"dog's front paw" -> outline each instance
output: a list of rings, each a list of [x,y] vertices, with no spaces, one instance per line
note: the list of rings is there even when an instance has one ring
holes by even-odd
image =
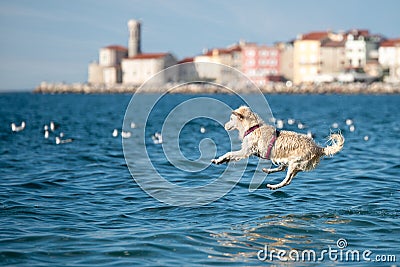
[[[224,163],[228,161],[228,159],[224,157],[220,157],[217,159],[212,159],[211,162],[218,165]]]
[[[214,164],[217,164],[218,165],[222,163],[223,162],[219,159],[213,159],[210,161]]]
[[[267,184],[267,186],[265,186],[271,190],[275,190],[279,188],[281,188],[270,184]]]

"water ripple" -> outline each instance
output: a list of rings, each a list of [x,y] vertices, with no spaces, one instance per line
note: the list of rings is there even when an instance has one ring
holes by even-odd
[[[257,252],[266,245],[276,249],[321,249],[336,245],[338,238],[346,238],[350,249],[370,249],[376,254],[400,254],[398,239],[400,231],[400,204],[399,124],[398,116],[400,109],[398,96],[267,96],[275,116],[281,118],[295,118],[305,123],[316,135],[317,142],[323,144],[333,122],[339,122],[344,128],[346,118],[352,118],[356,126],[355,133],[343,129],[346,141],[343,151],[332,158],[325,158],[315,171],[298,174],[291,185],[277,191],[268,191],[264,184],[283,180],[285,173],[270,174],[259,190],[248,192],[250,181],[258,162],[255,158],[250,159],[243,177],[234,189],[218,201],[200,208],[171,207],[147,195],[130,175],[122,151],[121,139],[112,137],[112,130],[121,127],[126,106],[130,99],[130,95],[55,95],[1,94],[0,101],[2,123],[0,125],[0,145],[2,177],[0,184],[0,260],[3,266],[196,266],[218,265],[257,266],[270,263],[257,261]],[[188,187],[208,184],[223,171],[223,166],[209,168],[197,173],[184,173],[158,154],[163,152],[161,147],[150,147],[149,152],[154,154],[155,162],[170,181]],[[55,120],[67,137],[74,138],[72,143],[55,145],[54,134],[47,141],[42,135],[43,125]],[[146,168],[134,169],[134,174],[147,177],[148,185],[160,192],[164,189]],[[27,120],[27,128],[21,133],[11,133],[9,123]],[[206,126],[208,132],[224,130],[208,121],[192,122],[191,128]],[[183,139],[187,135],[201,141],[202,133],[190,129],[180,135]],[[212,96],[236,106],[238,100],[228,95]],[[224,140],[215,138],[219,153],[225,153],[228,148]],[[197,158],[199,150],[185,147],[184,152],[188,158]],[[174,103],[196,96],[170,95],[168,100]],[[133,132],[133,145],[141,145],[136,139]],[[180,145],[194,145],[186,139]],[[244,162],[238,162],[236,168],[243,167]],[[237,175],[236,171],[229,171],[228,175]],[[193,168],[202,164],[192,163]],[[161,107],[157,114],[165,112]]]

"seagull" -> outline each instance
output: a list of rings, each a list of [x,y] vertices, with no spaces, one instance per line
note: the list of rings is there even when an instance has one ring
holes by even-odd
[[[346,119],[346,125],[350,126],[351,125],[353,124],[353,120],[349,119]]]
[[[19,132],[23,130],[24,130],[26,125],[24,121],[23,120],[20,126],[16,126],[16,124],[14,123],[11,124],[11,128],[13,132]]]
[[[73,141],[74,140],[70,138],[68,139],[62,139],[58,136],[54,138],[56,139],[55,140],[57,145],[60,144],[69,143]]]
[[[300,129],[304,129],[305,127],[305,125],[303,123],[299,122],[297,126],[299,130]]]
[[[333,128],[339,128],[339,124],[336,122],[335,121],[332,125]]]
[[[44,125],[43,130],[44,128],[44,138],[47,139],[49,138],[49,126],[48,125]]]
[[[131,136],[131,132],[127,131],[121,131],[121,134],[122,138],[130,138]]]
[[[52,121],[50,123],[50,130],[53,132],[57,129],[59,128],[59,124],[55,123]]]
[[[201,127],[200,130],[200,132],[204,134],[206,131],[207,130],[203,127]]]
[[[284,125],[284,121],[280,119],[276,120],[276,127],[280,129],[282,129]]]
[[[114,137],[117,137],[118,135],[118,130],[116,129],[114,129],[112,133],[113,138]]]
[[[155,145],[156,144],[162,144],[163,140],[162,139],[162,135],[160,133],[156,132],[152,137],[152,139]]]

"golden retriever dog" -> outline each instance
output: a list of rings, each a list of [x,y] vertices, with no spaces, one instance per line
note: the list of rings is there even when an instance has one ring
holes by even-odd
[[[263,169],[267,174],[287,170],[286,178],[281,182],[275,185],[267,184],[268,188],[274,190],[290,184],[292,180],[298,172],[313,170],[318,164],[322,156],[331,156],[339,152],[343,148],[345,140],[341,133],[334,133],[329,136],[330,145],[325,147],[318,146],[311,138],[306,135],[290,131],[277,131],[274,127],[263,122],[256,113],[246,106],[242,106],[232,112],[230,119],[225,125],[225,129],[229,131],[237,129],[239,132],[239,136],[242,141],[241,150],[229,152],[218,158],[210,161],[216,165],[234,160],[237,161],[253,155],[264,159],[271,160],[273,164],[279,166],[272,169]]]

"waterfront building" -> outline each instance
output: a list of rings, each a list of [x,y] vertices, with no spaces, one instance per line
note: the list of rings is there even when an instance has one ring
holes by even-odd
[[[121,69],[120,65],[123,58],[127,57],[128,53],[128,49],[122,46],[114,45],[104,47],[99,50],[99,58],[98,62],[94,62],[89,64],[88,75],[88,83],[93,84],[105,84],[109,85],[122,82],[122,76]]]
[[[371,35],[368,30],[359,30],[355,29],[348,32],[345,47],[346,58],[345,65],[346,68],[351,69],[364,68],[368,64],[377,64],[378,60],[378,51],[379,45],[382,40],[382,37],[378,35]]]
[[[132,57],[122,59],[121,67],[122,69],[122,78],[123,84],[134,85],[140,85],[145,82],[159,72],[177,63],[177,61],[174,56],[170,53],[142,53],[136,55]],[[178,77],[179,71],[171,70],[169,71],[164,71],[161,75],[157,75],[158,79],[154,80],[150,81],[154,84],[163,84],[169,82],[173,82],[178,81]]]
[[[315,81],[316,77],[321,73],[321,43],[324,39],[328,38],[329,32],[324,31],[322,32],[312,32],[298,36],[298,37],[294,42],[293,65],[293,80],[294,84],[306,83],[310,83]]]
[[[93,85],[103,84],[104,82],[103,73],[104,67],[101,66],[97,63],[99,62],[94,61],[88,65],[88,84]]]
[[[141,53],[141,25],[140,21],[139,21],[132,19],[128,21],[129,36],[128,43],[128,55],[129,57],[133,57]]]
[[[214,82],[226,86],[242,86],[241,82],[249,83],[247,79],[237,80],[238,76],[237,70],[241,71],[258,86],[264,86],[271,82],[290,80],[295,84],[340,81],[347,81],[339,78],[347,77],[351,73],[363,75],[372,79],[347,79],[353,81],[371,81],[380,79],[383,68],[388,80],[398,81],[400,77],[400,64],[399,39],[383,41],[381,35],[371,35],[368,30],[351,30],[345,33],[335,33],[331,31],[317,31],[299,35],[295,40],[285,43],[277,43],[273,46],[261,45],[241,41],[225,48],[206,49],[202,54],[179,61],[170,53],[142,53],[141,42],[141,22],[136,20],[129,20],[127,24],[129,33],[128,46],[113,45],[104,47],[99,50],[99,57],[97,62],[90,63],[88,69],[88,83],[94,85],[112,85],[121,83],[127,85],[140,85],[152,77],[157,73],[175,64],[191,62],[195,63],[187,67],[179,67],[158,76],[159,80],[154,82],[163,83],[182,81],[193,81],[198,80]]]
[[[193,61],[195,64],[198,75],[200,79],[227,85],[235,82],[235,80],[238,76],[235,70],[241,70],[242,61],[241,58],[242,52],[242,48],[243,42],[238,44],[232,45],[225,48],[216,48],[205,50],[203,54],[194,57]],[[208,63],[216,63],[214,64],[206,64]],[[232,69],[228,68],[232,66]]]
[[[340,33],[336,34],[332,32],[328,34],[328,37],[321,41],[321,46],[320,50],[321,54],[320,59],[321,60],[320,65],[319,72],[316,78],[315,82],[332,82],[344,71],[345,67],[345,50],[346,36],[344,33]]]
[[[252,44],[248,44],[242,47],[242,72],[253,81],[256,85],[261,86],[265,86],[268,82],[273,81],[278,81],[275,79],[279,79],[280,71],[280,52],[277,47],[262,45]]]
[[[129,20],[127,24],[129,32],[128,44],[128,48],[117,45],[107,46],[99,50],[99,61],[89,64],[88,77],[88,83],[96,85],[111,85],[121,83],[131,85],[139,85],[146,81],[157,73],[177,63],[177,61],[171,53],[142,53],[141,44],[141,25],[140,21],[134,20]],[[160,83],[178,80],[178,73],[170,71],[158,76]]]
[[[194,63],[194,58],[192,57],[186,57],[178,62],[177,64],[179,64],[179,69],[178,80],[183,83],[188,82],[199,81],[199,76],[197,71],[196,66]]]
[[[289,42],[283,43],[285,42],[279,42],[274,46],[278,48],[279,52],[279,73],[283,78],[283,79],[292,81],[293,79],[293,55],[294,51],[293,42]]]
[[[385,72],[384,80],[388,82],[400,82],[400,38],[396,39],[390,39],[386,40],[381,43],[378,51],[379,55],[379,62]]]

